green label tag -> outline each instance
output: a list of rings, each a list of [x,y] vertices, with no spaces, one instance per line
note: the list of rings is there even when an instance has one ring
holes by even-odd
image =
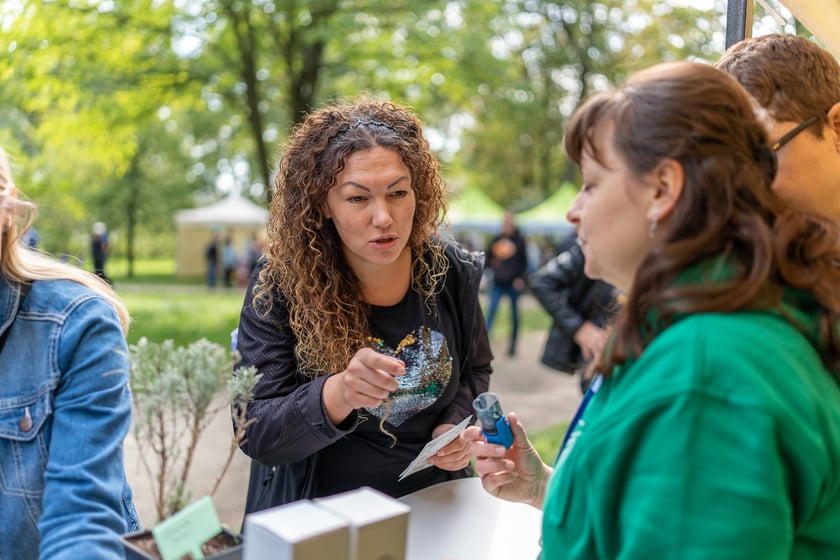
[[[163,560],[176,560],[189,553],[194,560],[204,558],[201,549],[202,544],[222,531],[221,525],[213,503],[209,496],[205,496],[154,527],[152,532]]]

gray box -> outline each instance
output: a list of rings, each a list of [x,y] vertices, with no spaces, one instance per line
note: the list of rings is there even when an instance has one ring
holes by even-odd
[[[350,560],[406,560],[407,538],[410,509],[408,505],[370,487],[362,487],[360,489],[313,500],[318,506],[335,514],[348,524],[350,532]]]
[[[350,560],[350,525],[342,518],[308,500],[302,500],[247,515],[245,520],[243,560]]]

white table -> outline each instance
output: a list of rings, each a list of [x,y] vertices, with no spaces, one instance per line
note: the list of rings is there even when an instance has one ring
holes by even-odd
[[[410,506],[406,560],[534,560],[539,556],[542,512],[523,504],[513,503],[498,499],[485,492],[479,478],[466,478],[438,484],[399,499]]]

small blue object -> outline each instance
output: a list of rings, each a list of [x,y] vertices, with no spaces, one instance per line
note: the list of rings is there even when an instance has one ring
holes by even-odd
[[[510,448],[513,442],[513,437],[508,420],[504,415],[499,402],[498,397],[495,393],[490,392],[486,392],[479,395],[473,402],[473,407],[477,414],[484,435],[488,442],[502,445],[506,448]]]
[[[483,430],[485,437],[489,443],[499,444],[504,446],[506,448],[510,448],[513,443],[513,437],[508,420],[503,416],[495,423],[495,434],[490,434]]]
[[[236,328],[230,333],[231,341],[231,350],[236,352],[237,348],[238,336],[238,326],[237,328]]]

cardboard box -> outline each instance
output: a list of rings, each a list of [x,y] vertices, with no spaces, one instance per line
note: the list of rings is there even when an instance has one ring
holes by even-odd
[[[350,560],[350,528],[345,520],[308,500],[302,500],[247,515],[245,519],[243,560]]]
[[[333,513],[341,518],[348,524],[350,531],[350,560],[405,560],[406,556],[409,515],[411,508],[406,504],[394,499],[383,493],[368,487],[313,500],[318,506]]]

